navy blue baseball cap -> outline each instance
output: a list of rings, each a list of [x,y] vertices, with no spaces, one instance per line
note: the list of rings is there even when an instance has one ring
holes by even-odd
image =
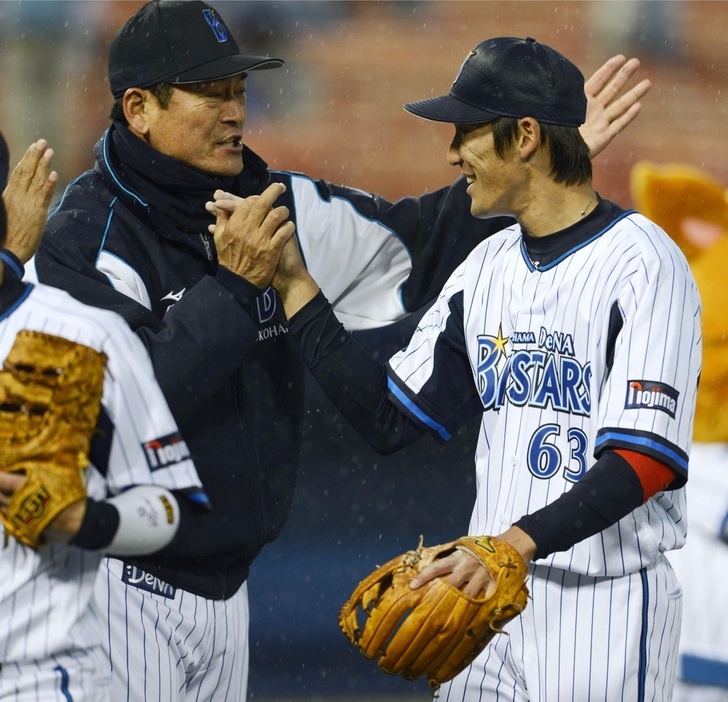
[[[145,5],[123,25],[112,41],[109,57],[109,79],[111,91],[115,98],[120,98],[129,87],[146,88],[158,83],[183,84],[218,80],[255,70],[277,68],[283,65],[282,59],[242,54],[232,34],[220,15],[209,5],[199,0],[155,0]]]
[[[529,116],[547,124],[578,127],[585,122],[587,100],[584,89],[584,77],[577,67],[557,51],[531,38],[496,37],[482,42],[472,50],[462,65],[448,95],[405,104],[404,108],[410,113],[432,121],[465,124],[487,123],[501,117],[523,118]]]

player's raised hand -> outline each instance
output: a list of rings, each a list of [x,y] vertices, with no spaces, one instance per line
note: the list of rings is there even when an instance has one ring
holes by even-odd
[[[270,284],[284,245],[295,232],[295,226],[288,218],[290,213],[286,206],[274,207],[274,202],[285,190],[285,186],[279,183],[272,183],[260,196],[252,196],[238,201],[232,213],[219,209],[216,213],[217,219],[214,231],[214,237],[220,264],[262,289]]]
[[[58,181],[58,173],[49,169],[54,152],[44,138],[28,146],[25,154],[13,171],[2,195],[7,212],[7,236],[5,246],[11,251],[24,263],[34,255],[43,233],[50,203]]]
[[[606,148],[615,136],[625,129],[637,116],[641,109],[640,99],[651,89],[651,82],[647,79],[642,80],[623,95],[622,91],[640,67],[640,61],[635,58],[626,59],[622,54],[611,58],[592,75],[585,83],[585,90],[587,98],[586,122],[580,127],[581,134],[589,147],[592,158]]]

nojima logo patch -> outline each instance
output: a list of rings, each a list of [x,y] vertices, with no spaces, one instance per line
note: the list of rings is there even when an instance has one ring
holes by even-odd
[[[144,446],[145,452],[150,470],[153,471],[168,467],[190,457],[190,452],[185,442],[177,432],[148,442]]]
[[[675,418],[676,409],[679,392],[667,384],[653,381],[641,380],[629,380],[625,408],[630,409],[656,409],[667,413],[671,418]]]

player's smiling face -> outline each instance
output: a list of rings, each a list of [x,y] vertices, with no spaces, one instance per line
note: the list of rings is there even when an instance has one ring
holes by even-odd
[[[455,125],[455,136],[448,149],[448,161],[451,165],[459,167],[468,184],[467,192],[471,199],[471,213],[477,217],[508,215],[516,215],[519,189],[523,176],[515,155],[510,149],[505,158],[498,155],[495,149],[492,123],[477,125]]]
[[[179,86],[172,89],[168,106],[162,109],[152,95],[147,113],[149,129],[146,138],[149,144],[159,151],[203,172],[214,175],[229,176],[236,175],[242,171],[243,130],[246,118],[246,86],[245,77],[241,75],[217,81]]]

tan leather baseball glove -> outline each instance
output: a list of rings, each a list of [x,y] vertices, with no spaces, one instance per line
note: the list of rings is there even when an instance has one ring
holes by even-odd
[[[525,582],[527,568],[520,554],[507,542],[493,536],[462,537],[454,542],[423,549],[422,538],[417,549],[404,553],[378,568],[360,583],[339,613],[339,624],[344,634],[366,657],[377,660],[378,666],[388,674],[399,674],[411,680],[426,676],[431,688],[451,679],[466,667],[479,654],[505,623],[517,616],[526,607],[528,592]],[[452,553],[456,549],[463,549],[479,560],[489,571],[495,583],[495,589],[489,597],[473,598],[446,582],[445,577],[437,577],[415,590],[410,588],[409,582],[431,563]]]
[[[26,474],[26,480],[13,495],[4,514],[0,513],[6,534],[36,549],[43,543],[43,531],[62,510],[86,496],[86,470],[91,439],[97,423],[103,387],[106,355],[91,348],[57,336],[27,330],[19,332],[0,373],[0,470]]]

